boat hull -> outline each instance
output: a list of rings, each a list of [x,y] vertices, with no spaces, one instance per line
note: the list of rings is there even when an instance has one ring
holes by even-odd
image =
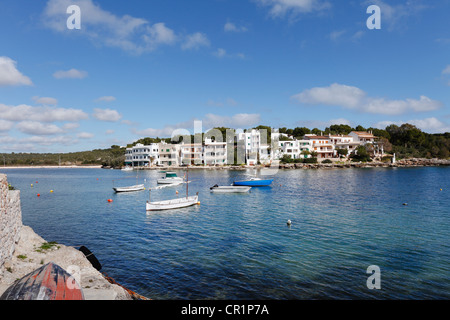
[[[145,190],[145,186],[142,184],[143,185],[139,185],[124,187],[116,187],[112,189],[117,193],[126,192],[133,192]]]
[[[0,299],[1,300],[84,300],[84,296],[80,286],[69,273],[54,263],[49,263],[30,273],[17,281],[4,292]]]
[[[183,182],[183,179],[181,178],[161,178],[163,179],[158,179],[157,182],[159,184],[174,184]]]
[[[192,206],[198,204],[198,196],[192,196],[190,197],[185,197],[177,199],[163,201],[153,202],[147,202],[146,205],[146,210],[149,211],[158,211],[175,209],[187,207]]]
[[[244,186],[257,187],[270,186],[273,181],[273,179],[269,179],[267,180],[254,180],[242,181],[234,182],[233,185],[236,186]]]
[[[247,186],[217,186],[219,187],[214,187],[210,188],[212,193],[246,193],[250,191],[251,187]]]

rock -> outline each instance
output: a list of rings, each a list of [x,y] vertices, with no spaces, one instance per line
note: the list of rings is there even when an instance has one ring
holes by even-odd
[[[120,286],[109,283],[100,272],[95,269],[85,257],[83,253],[74,248],[58,244],[47,250],[41,249],[42,244],[47,242],[38,235],[29,227],[23,226],[20,233],[20,239],[16,245],[13,258],[4,264],[4,271],[0,279],[0,295],[16,280],[37,269],[48,262],[53,262],[67,271],[71,268],[75,268],[79,271],[81,286],[85,295],[85,300],[131,300],[131,296]]]

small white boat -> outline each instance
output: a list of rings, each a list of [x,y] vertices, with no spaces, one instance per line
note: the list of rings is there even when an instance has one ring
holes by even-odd
[[[220,186],[216,185],[210,188],[211,192],[218,193],[245,193],[250,191],[251,187],[245,186]]]
[[[123,192],[132,192],[144,190],[145,188],[144,184],[140,184],[138,185],[122,187],[114,187],[113,189],[116,193]]]
[[[166,176],[162,178],[157,180],[157,183],[160,184],[172,184],[176,183],[183,182],[183,178],[176,176],[178,175],[174,172],[166,172],[165,175]]]
[[[129,166],[125,166],[127,167],[121,169],[121,171],[133,171],[133,168]]]
[[[196,196],[177,198],[179,199],[174,199],[162,201],[152,202],[148,201],[146,204],[146,211],[158,211],[174,209],[182,208],[191,206],[199,204],[198,203],[198,195],[194,195]]]

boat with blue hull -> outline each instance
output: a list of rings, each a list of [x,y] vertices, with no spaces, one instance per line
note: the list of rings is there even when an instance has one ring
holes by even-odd
[[[266,179],[254,178],[250,178],[252,179],[241,181],[236,181],[232,184],[235,186],[244,186],[259,187],[270,186],[273,181],[273,179]]]

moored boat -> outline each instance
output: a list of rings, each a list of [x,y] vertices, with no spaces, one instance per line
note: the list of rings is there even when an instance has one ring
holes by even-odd
[[[211,192],[216,193],[246,193],[250,191],[251,187],[247,186],[220,186],[216,185],[210,188]]]
[[[273,179],[265,179],[255,178],[255,177],[248,180],[241,181],[237,181],[233,182],[233,185],[236,186],[244,186],[257,187],[270,186],[273,181]]]
[[[153,202],[148,201],[146,204],[146,211],[158,211],[174,209],[182,208],[191,206],[199,204],[198,203],[198,195],[194,195],[196,196],[178,198],[176,199]]]
[[[54,263],[51,262],[32,272],[17,281],[6,290],[0,298],[0,300],[84,300],[84,296],[81,287],[72,276],[63,269]]]
[[[138,191],[145,190],[145,188],[144,184],[140,184],[138,185],[122,187],[113,187],[113,189],[116,193],[125,192],[133,192]]]
[[[164,177],[157,180],[157,183],[160,184],[173,184],[179,182],[183,182],[183,178],[176,176],[178,175],[174,172],[167,171],[169,172],[165,172],[165,176]]]

